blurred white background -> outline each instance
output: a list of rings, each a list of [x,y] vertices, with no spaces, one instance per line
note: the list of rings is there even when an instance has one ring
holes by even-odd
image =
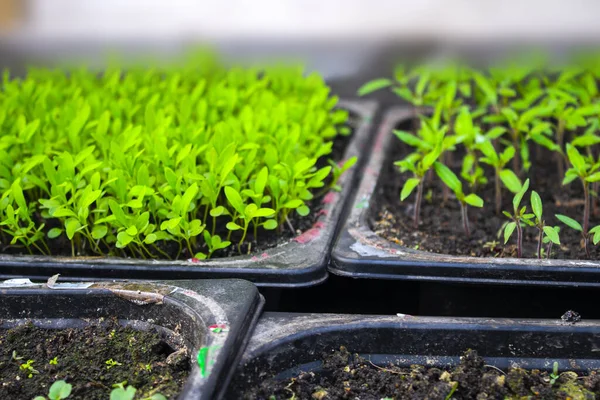
[[[24,40],[81,40],[184,39],[286,38],[317,39],[407,39],[421,37],[444,39],[475,40],[505,38],[561,38],[565,36],[581,38],[596,38],[600,32],[600,2],[596,0],[498,0],[494,1],[476,0],[230,0],[205,1],[193,0],[0,0],[0,3],[13,3],[25,10],[20,17],[23,22],[10,36]]]
[[[108,49],[132,58],[137,54],[177,54],[191,45],[207,43],[238,59],[252,58],[261,60],[270,57],[294,58],[319,71],[330,81],[352,78],[353,84],[340,82],[338,92],[352,95],[360,82],[370,78],[389,74],[396,61],[435,52],[465,45],[489,51],[488,43],[508,42],[520,44],[534,40],[554,46],[570,47],[570,43],[600,43],[600,0],[592,0],[336,0],[221,0],[211,1],[189,0],[0,0],[0,66],[22,71],[26,63],[82,59],[91,64],[103,65]]]

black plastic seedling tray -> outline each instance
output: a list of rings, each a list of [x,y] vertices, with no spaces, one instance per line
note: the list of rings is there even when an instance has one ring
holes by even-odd
[[[505,258],[480,258],[464,256],[453,256],[420,251],[401,246],[377,235],[369,226],[369,220],[377,206],[378,198],[377,194],[382,177],[381,172],[390,160],[393,141],[398,140],[391,132],[400,123],[409,121],[414,115],[411,108],[400,107],[391,109],[385,115],[376,135],[373,151],[365,168],[353,201],[350,205],[347,218],[342,225],[332,253],[332,262],[329,268],[330,272],[340,275],[358,278],[393,279],[428,281],[474,283],[488,283],[514,285],[540,285],[600,287],[600,262],[588,260],[564,260],[552,259],[548,260]]]
[[[553,362],[558,362],[560,370],[584,371],[600,368],[600,321],[580,322],[574,325],[567,324],[560,320],[524,320],[464,318],[412,317],[407,315],[389,316],[371,316],[328,314],[300,314],[266,313],[260,319],[225,398],[230,399],[240,399],[249,388],[271,378],[287,380],[302,372],[318,371],[321,366],[320,358],[325,354],[338,350],[344,345],[350,353],[357,353],[379,366],[392,362],[402,367],[417,364],[441,368],[453,366],[459,363],[460,356],[468,349],[476,350],[485,360],[486,364],[504,369],[517,366],[528,369],[552,370]]]
[[[193,365],[187,382],[178,399],[219,399],[229,380],[256,323],[264,302],[254,284],[240,280],[222,280],[143,282],[56,283],[50,289],[47,285],[33,284],[28,280],[19,279],[0,282],[0,327],[7,328],[30,321],[35,325],[52,329],[79,327],[90,319],[117,317],[120,322],[142,330],[157,327],[165,336],[168,342],[170,337],[181,337],[189,352]]]
[[[360,166],[360,161],[344,174],[339,181],[341,192],[332,191],[323,198],[324,203],[319,216],[313,227],[285,244],[264,251],[258,254],[209,260],[155,261],[118,258],[83,257],[53,257],[0,255],[0,278],[17,277],[21,276],[39,279],[45,279],[58,273],[71,279],[151,279],[208,279],[237,278],[252,281],[258,286],[281,287],[312,286],[327,279],[327,265],[334,236],[342,210],[353,190],[352,184]],[[344,101],[339,104],[355,116],[356,124],[354,134],[345,151],[343,161],[355,156],[360,158],[366,155],[371,144],[370,133],[371,122],[377,105],[370,101]]]

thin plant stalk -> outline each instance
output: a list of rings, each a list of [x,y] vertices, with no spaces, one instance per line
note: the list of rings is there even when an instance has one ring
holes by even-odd
[[[422,178],[418,185],[417,190],[417,195],[415,200],[414,215],[414,228],[417,229],[419,225],[420,210],[421,206],[423,190],[423,181]]]
[[[462,202],[460,203],[461,207],[461,212],[463,223],[463,227],[465,231],[467,238],[470,237],[470,231],[468,218],[467,207],[468,206],[464,203]]]
[[[561,153],[563,148],[564,136],[564,127],[565,121],[561,119],[558,121],[557,134],[557,144],[561,151],[556,154],[557,162],[557,166],[559,177],[563,178],[565,173],[565,165],[563,157]]]
[[[495,184],[495,211],[498,216],[501,212],[502,199],[501,194],[501,186],[499,174],[499,169],[495,167],[495,178],[494,176]]]
[[[592,197],[592,213],[595,217],[599,214],[598,201],[598,194],[599,186],[600,188],[599,182],[594,182],[592,186],[592,189],[596,195]]]
[[[520,158],[519,152],[515,151],[515,154],[512,160],[512,168],[514,173],[518,176],[520,175],[520,161],[519,156]],[[519,149],[519,136],[517,132],[513,132],[512,136],[513,146],[515,149]]]
[[[589,184],[587,181],[583,181],[584,195],[584,205],[583,228],[584,244],[586,255],[589,259],[590,255],[588,243],[589,241],[588,234],[589,225],[590,207],[590,203]]]
[[[442,191],[443,195],[443,201],[444,205],[448,200],[450,195],[450,190],[448,186],[447,185],[443,185]],[[445,153],[442,155],[443,161],[442,159],[442,163],[448,166],[448,163],[446,157],[447,153]]]
[[[547,246],[547,249],[546,254],[547,252],[546,258],[548,259],[550,258],[551,250],[552,252],[553,242],[551,241],[550,240]]]
[[[539,233],[539,237],[537,247],[537,251],[538,259],[540,259],[542,258],[542,254],[543,236],[543,228],[538,227]]]
[[[522,258],[522,228],[519,220],[516,220],[517,238],[517,256],[518,258]]]

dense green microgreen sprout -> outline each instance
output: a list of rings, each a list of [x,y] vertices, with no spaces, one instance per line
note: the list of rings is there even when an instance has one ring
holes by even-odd
[[[504,187],[514,194],[513,211],[504,213],[511,219],[502,226],[506,242],[517,230],[518,257],[522,255],[522,229],[532,227],[538,230],[537,257],[542,258],[544,252],[550,258],[553,244],[560,244],[559,227],[547,225],[542,214],[542,198],[533,190],[530,201],[532,213],[520,205],[527,188],[533,162],[550,153],[555,161],[557,173],[565,186],[577,179],[583,184],[583,199],[573,199],[583,205],[581,215],[568,216],[561,214],[552,217],[581,233],[586,254],[590,256],[589,241],[600,243],[600,225],[590,229],[590,217],[600,214],[597,198],[600,191],[600,92],[598,84],[600,77],[600,58],[597,54],[581,58],[574,64],[565,63],[550,67],[547,57],[533,54],[517,62],[498,63],[491,68],[474,68],[454,61],[446,62],[440,60],[410,68],[402,65],[395,70],[393,79],[379,78],[364,84],[358,91],[358,95],[366,95],[382,89],[390,89],[404,101],[411,104],[415,115],[412,132],[394,131],[395,135],[410,148],[410,154],[396,164],[402,172],[411,171],[414,175],[404,181],[400,197],[402,202],[417,188],[415,227],[418,227],[418,215],[425,177],[433,165],[442,184],[444,204],[450,189],[461,204],[465,233],[469,233],[465,197],[460,179],[467,183],[474,196],[492,180],[494,185],[494,208],[497,215],[501,213]],[[431,137],[424,134],[430,130],[431,120],[435,121],[435,132],[444,132]],[[433,108],[433,117],[427,118]],[[432,155],[425,163],[425,156]]]
[[[216,60],[205,59],[167,68],[121,70],[112,66],[100,75],[84,69],[71,71],[31,69],[24,78],[13,78],[5,71],[0,86],[0,244],[8,251],[56,255],[57,248],[69,248],[72,255],[109,255],[155,258],[208,257],[235,242],[239,252],[250,252],[249,234],[259,244],[265,230],[287,230],[292,212],[304,217],[310,213],[309,202],[331,188],[337,189],[337,178],[357,160],[349,160],[334,168],[318,160],[330,156],[334,139],[338,134],[347,135],[347,111],[335,108],[337,100],[318,74],[304,75],[302,69],[281,67],[262,69],[224,68]]]

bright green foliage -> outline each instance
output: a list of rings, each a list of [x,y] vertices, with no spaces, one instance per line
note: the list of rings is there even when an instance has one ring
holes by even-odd
[[[130,385],[126,386],[126,382],[113,385],[113,389],[110,394],[110,400],[134,400],[137,390],[136,388]],[[140,398],[142,400],[166,400],[165,396],[159,393],[156,393],[151,396]]]
[[[512,213],[503,210],[504,215],[511,220],[511,221],[506,224],[504,228],[504,241],[506,244],[516,229],[517,232],[517,256],[522,258],[522,222],[533,227],[533,223],[532,221],[536,214],[527,213],[527,207],[525,206],[521,207],[521,202],[525,194],[529,188],[529,180],[528,178],[522,186],[520,191],[517,192],[513,198],[513,208]]]
[[[525,219],[524,222],[531,226],[535,226],[539,231],[539,235],[537,251],[538,258],[542,259],[542,247],[543,243],[551,242],[560,246],[559,232],[558,227],[554,227],[546,226],[543,217],[543,206],[541,198],[536,191],[532,191],[530,200],[531,206],[534,216],[531,220]],[[548,257],[550,257],[550,251],[548,251]]]
[[[575,231],[583,232],[583,229],[580,223],[573,219],[567,216],[559,214],[555,214],[556,218],[572,229],[577,230]]]
[[[401,172],[410,171],[413,176],[405,180],[400,195],[402,201],[416,191],[415,211],[418,211],[424,184],[424,177],[431,167],[426,156],[448,166],[455,172],[460,168],[459,176],[473,191],[486,187],[493,172],[495,189],[495,208],[498,215],[502,209],[503,186],[522,200],[525,191],[522,181],[526,179],[532,165],[536,163],[547,162],[550,155],[556,162],[556,171],[565,185],[578,178],[582,182],[584,190],[584,213],[577,220],[589,255],[588,242],[591,235],[600,243],[600,228],[589,229],[591,207],[596,211],[600,184],[600,162],[597,155],[600,142],[600,94],[597,83],[600,79],[600,59],[596,53],[583,62],[552,68],[548,58],[533,53],[491,68],[477,69],[455,62],[437,59],[432,63],[411,67],[399,66],[394,72],[393,79],[378,79],[364,85],[359,91],[360,95],[390,87],[400,98],[414,105],[413,131],[394,131],[395,135],[413,149],[410,154],[396,163]],[[536,226],[540,231],[541,244],[547,243],[549,249],[560,242],[558,227],[546,226],[543,219],[521,207],[508,214],[511,220],[502,227],[507,241],[515,231],[519,232],[522,224]],[[447,200],[449,185],[445,182],[443,200]],[[428,193],[434,194],[434,189],[427,186]],[[542,254],[538,243],[538,257]],[[575,224],[566,224],[574,229]]]
[[[456,137],[446,137],[447,127],[442,125],[440,121],[441,115],[441,109],[439,106],[431,119],[423,118],[423,122],[416,136],[407,132],[396,130],[393,132],[398,138],[416,150],[402,160],[393,163],[403,172],[410,171],[414,176],[406,180],[399,195],[402,202],[417,188],[417,193],[415,204],[414,225],[418,226],[420,206],[422,195],[423,180],[425,176],[445,150],[452,148],[456,143]]]
[[[454,172],[440,162],[436,162],[434,165],[436,173],[444,183],[447,186],[453,191],[456,196],[458,201],[476,207],[483,207],[483,201],[480,197],[473,193],[465,195],[462,188],[462,184]]]
[[[135,396],[137,390],[135,387],[128,385],[130,386],[125,387],[123,383],[119,383],[121,384],[113,385],[114,389],[110,392],[110,400],[133,400]]]
[[[58,243],[70,245],[72,254],[105,254],[148,258],[209,257],[234,241],[243,243],[249,226],[259,235],[262,229],[280,229],[292,211],[305,216],[310,212],[307,204],[319,190],[336,187],[338,177],[357,160],[351,159],[340,167],[318,166],[317,160],[330,155],[334,137],[345,133],[346,111],[335,109],[337,98],[331,96],[321,77],[315,74],[305,76],[300,69],[275,68],[262,70],[232,68],[227,70],[212,59],[179,67],[121,70],[114,67],[99,75],[88,70],[64,71],[32,69],[24,79],[10,79],[6,73],[0,87],[0,239],[3,246],[46,254]]]
[[[49,400],[60,400],[68,398],[70,396],[72,389],[72,385],[67,383],[63,380],[59,380],[54,382],[51,386],[48,393],[47,398]],[[36,400],[46,400],[46,397],[38,396],[33,399]]]

